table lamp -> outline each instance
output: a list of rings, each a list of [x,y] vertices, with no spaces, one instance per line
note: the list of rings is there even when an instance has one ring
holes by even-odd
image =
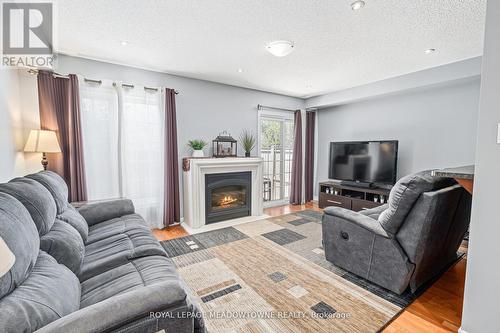
[[[15,257],[3,239],[0,236],[0,278],[2,277],[11,269],[15,262]]]
[[[24,150],[26,152],[32,152],[43,153],[43,155],[41,163],[44,169],[47,170],[48,161],[46,157],[46,153],[60,153],[61,151],[56,135],[55,131],[41,130],[31,130],[27,141]]]

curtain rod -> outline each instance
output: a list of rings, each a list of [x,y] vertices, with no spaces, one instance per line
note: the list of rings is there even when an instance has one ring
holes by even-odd
[[[53,77],[58,78],[70,79],[69,78],[69,76],[60,74],[56,72],[52,71],[52,73]],[[39,70],[31,68],[31,69],[28,70],[28,73],[32,75],[37,75],[39,72]]]
[[[86,82],[98,84],[102,84],[102,80],[96,80],[92,79],[84,78],[85,83]],[[157,91],[160,89],[152,87],[147,87],[145,86],[144,89],[146,90]],[[134,85],[130,84],[122,84],[121,83],[122,87],[130,88],[134,88]],[[174,90],[174,91],[176,95],[180,93],[176,90]],[[113,82],[113,86],[115,86],[118,84],[115,82]]]
[[[288,111],[293,112],[298,111],[300,110],[295,110],[282,108],[267,106],[258,104],[257,106],[257,110],[261,110],[266,109],[275,110]]]
[[[97,80],[86,78],[84,78],[84,81],[89,83],[102,84],[102,80]],[[61,78],[68,79],[69,77],[70,76],[60,74],[55,72],[52,72],[53,76],[57,78]],[[28,73],[34,75],[38,74],[39,71],[36,69],[30,69],[29,68]],[[145,90],[157,91],[159,90],[158,88],[148,87],[144,87]],[[122,84],[123,87],[132,88],[134,88],[134,85],[130,84]],[[174,90],[175,94],[179,94],[178,90]],[[117,83],[113,83],[114,86]]]

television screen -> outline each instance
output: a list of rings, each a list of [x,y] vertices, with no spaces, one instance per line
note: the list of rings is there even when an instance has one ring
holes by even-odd
[[[398,141],[369,141],[365,142],[332,142],[330,145],[330,155],[329,178],[338,180],[362,182],[367,183],[390,184],[394,184],[396,180],[397,154],[398,150]]]

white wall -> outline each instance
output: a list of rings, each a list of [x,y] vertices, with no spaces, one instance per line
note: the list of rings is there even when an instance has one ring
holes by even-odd
[[[500,40],[497,35],[500,30],[500,1],[488,1],[486,23],[481,92],[478,126],[475,182],[474,186],[472,215],[467,265],[466,281],[461,331],[471,333],[494,332],[500,332],[500,289],[498,283],[500,279],[499,250],[500,222],[500,212],[499,208],[500,200],[500,144],[497,144],[497,127],[500,122]]]
[[[40,170],[41,166],[40,162],[41,154],[23,152],[24,145],[30,130],[39,128],[39,118],[36,79],[24,70],[2,69],[0,71],[0,152],[1,156],[0,171],[0,182],[4,182],[9,180],[14,177],[20,176]]]
[[[328,180],[329,142],[334,141],[379,140],[399,140],[398,178],[410,173],[427,169],[465,165],[474,163],[476,128],[479,98],[480,82],[478,77],[464,81],[454,82],[444,86],[436,86],[414,91],[334,107],[318,111],[318,163],[317,167],[318,181]]]
[[[188,139],[200,138],[211,142],[222,130],[228,130],[236,140],[244,129],[250,130],[257,135],[257,104],[266,105],[290,109],[304,108],[304,100],[296,98],[199,80],[123,66],[80,58],[61,55],[58,58],[56,71],[62,74],[72,73],[79,74],[91,79],[107,79],[120,81],[124,83],[137,84],[154,87],[161,86],[174,88],[180,92],[176,98],[179,157],[181,163],[182,157],[191,155],[187,146]],[[244,155],[243,150],[239,146],[239,154]],[[182,197],[182,172],[181,174],[181,199]]]

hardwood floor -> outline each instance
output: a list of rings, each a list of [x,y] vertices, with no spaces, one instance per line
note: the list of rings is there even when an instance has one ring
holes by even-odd
[[[160,241],[173,239],[178,238],[189,235],[181,225],[175,225],[162,229],[153,229],[153,233],[158,240]]]
[[[266,214],[272,216],[276,216],[283,215],[291,213],[308,209],[317,211],[321,211],[323,210],[319,208],[315,202],[310,202],[303,205],[288,205],[273,207],[268,208],[264,209],[264,214]]]
[[[409,306],[392,322],[382,331],[386,333],[421,333],[434,332],[438,333],[451,332],[457,332],[461,324],[462,309],[465,280],[466,264],[467,260],[465,255],[418,298]],[[322,211],[315,203],[308,203],[304,205],[288,205],[266,208],[263,213],[272,216],[277,216],[291,213],[307,209]],[[160,230],[156,229],[153,231],[158,240],[167,240],[182,237],[189,234],[179,225]],[[460,249],[463,252],[467,252],[467,245],[465,242]]]
[[[438,280],[398,316],[383,332],[389,333],[398,332],[408,333],[421,332],[457,332],[461,323],[462,310],[465,280],[466,259],[462,259],[452,267]]]

